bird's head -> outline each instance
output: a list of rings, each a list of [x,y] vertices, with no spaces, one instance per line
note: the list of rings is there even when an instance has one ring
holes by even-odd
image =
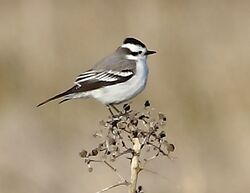
[[[145,44],[144,44],[140,41],[134,38],[129,37],[124,40],[122,45],[118,48],[119,52],[123,52],[121,53],[125,54],[126,58],[132,60],[146,59],[148,55],[150,55],[156,53],[156,51],[151,51],[146,48]]]

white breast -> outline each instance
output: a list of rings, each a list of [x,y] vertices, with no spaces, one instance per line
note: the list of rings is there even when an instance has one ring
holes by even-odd
[[[129,100],[139,94],[145,87],[147,81],[148,73],[148,68],[145,59],[140,59],[137,63],[136,69],[136,73],[132,78],[125,82],[110,86],[105,87],[91,91],[85,94],[87,95],[94,98],[98,100],[104,104],[115,104],[123,102]]]

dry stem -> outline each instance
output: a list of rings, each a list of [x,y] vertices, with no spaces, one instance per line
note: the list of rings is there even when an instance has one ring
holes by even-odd
[[[136,192],[137,184],[138,175],[141,169],[139,165],[139,160],[141,148],[141,144],[140,143],[139,138],[135,138],[131,139],[133,140],[133,155],[131,163],[131,180],[130,184],[131,182],[129,189],[129,193],[134,193]]]

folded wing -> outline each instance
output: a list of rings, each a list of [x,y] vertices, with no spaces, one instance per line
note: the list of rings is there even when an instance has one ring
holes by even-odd
[[[80,74],[76,79],[74,83],[76,84],[71,88],[66,91],[46,100],[46,101],[43,102],[37,105],[37,107],[47,103],[48,102],[62,97],[66,98],[59,103],[64,102],[73,98],[74,94],[77,94],[82,92],[86,92],[107,86],[108,86],[124,82],[128,80],[133,76],[135,72],[131,69],[125,69],[120,71],[106,70],[90,70]]]

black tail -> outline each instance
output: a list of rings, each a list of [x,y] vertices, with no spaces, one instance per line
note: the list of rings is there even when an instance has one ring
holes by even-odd
[[[73,87],[66,91],[57,95],[42,102],[35,107],[37,107],[41,106],[51,101],[65,96],[70,94],[75,93],[73,91],[75,90],[76,86]],[[64,99],[64,100],[59,103],[61,103],[70,99]]]

